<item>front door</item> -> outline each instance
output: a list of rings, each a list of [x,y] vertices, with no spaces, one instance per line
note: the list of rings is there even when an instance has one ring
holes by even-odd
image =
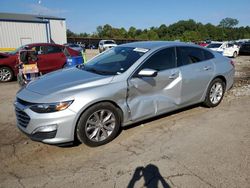
[[[179,104],[180,100],[181,86],[181,77],[179,69],[180,68],[176,68],[176,63],[175,48],[167,48],[161,50],[157,52],[142,64],[136,72],[128,81],[128,97],[127,102],[129,107],[131,111],[131,120],[134,121],[138,120],[142,118],[153,116],[160,113],[169,111],[176,108]],[[155,77],[137,77],[139,71],[146,68],[153,69],[158,71],[158,75]]]
[[[38,51],[38,62],[39,70],[44,73],[46,73],[62,68],[66,62],[66,58],[60,47],[56,46],[41,46],[40,49],[40,51]]]

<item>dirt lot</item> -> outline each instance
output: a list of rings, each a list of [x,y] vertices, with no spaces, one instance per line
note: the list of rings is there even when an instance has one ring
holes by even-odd
[[[16,82],[0,84],[0,187],[88,187],[103,187],[108,188],[115,187],[119,188],[128,187],[205,187],[249,187],[250,183],[250,56],[242,56],[235,59],[236,65],[236,84],[226,95],[221,105],[212,109],[196,106],[173,113],[124,129],[114,141],[104,146],[92,148],[82,145],[71,147],[58,147],[31,141],[16,128],[13,108],[12,104],[18,87]],[[98,52],[95,51],[87,51],[88,58]]]

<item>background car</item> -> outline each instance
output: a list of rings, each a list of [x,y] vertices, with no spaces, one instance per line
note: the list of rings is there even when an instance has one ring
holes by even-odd
[[[32,43],[34,44],[29,44],[18,48],[14,51],[7,53],[1,53],[0,56],[0,82],[7,82],[12,80],[16,76],[18,72],[18,68],[16,66],[18,62],[18,52],[25,47],[29,49],[35,48],[36,54],[38,58],[37,63],[40,72],[44,74],[58,69],[63,68],[67,61],[66,55],[73,56],[78,56],[79,52],[72,49],[68,47],[65,47],[61,45],[48,43]],[[67,52],[67,54],[64,53]]]
[[[100,53],[104,51],[113,47],[117,46],[117,45],[114,40],[101,40],[99,43],[98,48]]]
[[[239,52],[239,47],[233,43],[225,42],[213,42],[211,43],[207,46],[206,47],[214,51],[216,51],[220,53],[224,56],[230,57],[234,57],[234,58],[238,56]]]
[[[68,44],[64,44],[64,46],[66,46],[76,51],[81,52],[83,50],[85,50],[83,47],[77,44],[70,43]]]
[[[116,137],[121,126],[125,126],[142,120],[156,116],[191,105],[199,103],[203,103],[209,107],[214,107],[220,104],[226,91],[232,87],[234,79],[234,65],[230,59],[208,49],[190,44],[175,42],[137,42],[120,45],[100,54],[89,61],[87,64],[73,68],[55,72],[44,76],[28,85],[17,93],[15,105],[16,107],[17,127],[31,137],[32,139],[46,143],[55,144],[70,142],[77,138],[82,142],[90,146],[98,146],[107,143]]]
[[[250,55],[250,42],[244,42],[246,43],[242,43],[240,47],[239,53],[242,55]]]

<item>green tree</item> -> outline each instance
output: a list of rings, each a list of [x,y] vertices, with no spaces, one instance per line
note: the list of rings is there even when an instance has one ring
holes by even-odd
[[[108,24],[105,24],[103,27],[103,37],[112,38],[113,37],[112,34],[112,26]]]
[[[219,24],[219,27],[226,28],[232,28],[236,26],[237,24],[238,26],[239,21],[236,19],[227,17],[227,18],[222,19]]]
[[[101,37],[99,38],[103,37],[103,27],[102,26],[98,26],[96,29],[96,34],[97,32],[98,37]]]
[[[129,38],[135,39],[136,33],[136,28],[134,27],[130,27],[128,31],[128,34]]]
[[[78,35],[76,34],[70,30],[68,28],[66,32],[68,38],[69,37],[74,37]]]
[[[183,33],[182,40],[186,42],[190,42],[201,41],[201,37],[199,32],[195,31],[186,31]]]

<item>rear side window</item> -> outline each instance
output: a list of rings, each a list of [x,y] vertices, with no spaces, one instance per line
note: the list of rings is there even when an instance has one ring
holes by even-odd
[[[48,54],[53,53],[58,53],[62,52],[62,49],[60,47],[56,46],[48,46],[47,48],[47,52]]]
[[[177,67],[176,66],[175,49],[173,48],[168,48],[161,50],[153,55],[142,65],[141,69],[148,68],[153,69],[159,71],[173,68]]]
[[[214,55],[210,52],[206,50],[201,50],[204,52],[205,60],[208,60],[214,58]]]
[[[202,49],[193,47],[177,47],[177,62],[178,66],[186,65],[203,61],[204,59],[205,61],[204,53]]]

